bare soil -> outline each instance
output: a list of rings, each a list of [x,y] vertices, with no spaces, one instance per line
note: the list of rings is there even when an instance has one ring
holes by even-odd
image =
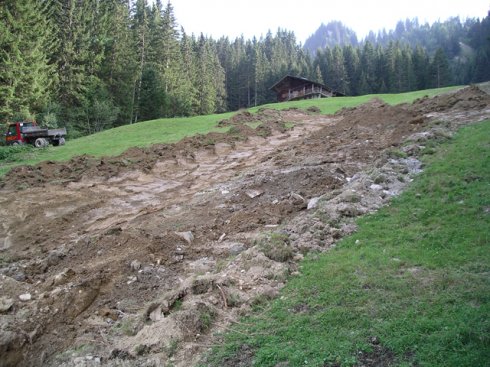
[[[14,169],[1,181],[0,210],[0,366],[135,366],[194,365],[214,341],[213,333],[225,330],[253,305],[276,297],[288,277],[298,274],[297,264],[307,252],[329,250],[340,237],[355,231],[355,217],[378,209],[401,191],[422,168],[417,156],[430,139],[449,139],[458,126],[490,118],[490,97],[478,88],[473,87],[430,99],[425,97],[411,105],[389,106],[378,100],[328,116],[296,110],[279,111],[263,109],[256,114],[242,112],[219,124],[231,127],[229,133],[214,133],[185,139],[179,143],[131,149],[119,156],[98,159],[82,155],[64,163],[46,162]],[[244,123],[260,123],[256,130]]]

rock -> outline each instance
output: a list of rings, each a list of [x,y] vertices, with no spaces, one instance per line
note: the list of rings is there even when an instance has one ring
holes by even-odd
[[[137,260],[133,260],[130,265],[131,270],[134,271],[138,271],[141,267],[141,262],[140,262]]]
[[[75,275],[75,273],[72,269],[68,268],[65,268],[64,270],[56,275],[55,274],[54,281],[54,285],[60,285],[66,283],[71,277]]]
[[[164,315],[163,315],[161,306],[157,306],[152,312],[151,311],[148,317],[154,322],[160,321],[160,320],[164,318]]]
[[[370,189],[375,191],[379,191],[383,189],[383,186],[382,186],[378,184],[372,184],[371,186],[370,184]]]
[[[12,275],[12,278],[16,280],[17,281],[22,282],[26,281],[26,276],[22,271],[18,271]]]
[[[294,204],[301,204],[306,203],[306,201],[303,196],[300,195],[296,193],[292,192],[290,195],[291,199],[292,199]]]
[[[27,293],[19,295],[19,299],[24,302],[29,301],[32,299],[32,295],[30,293]]]
[[[236,243],[232,244],[228,251],[231,256],[236,256],[246,250],[246,246],[241,243]]]
[[[58,249],[60,250],[56,250],[50,251],[47,257],[47,264],[49,267],[58,265],[60,262],[65,256],[63,250]]]
[[[263,194],[264,192],[260,190],[256,190],[251,189],[247,190],[246,189],[245,193],[248,197],[252,199],[259,196]]]
[[[175,234],[185,240],[188,244],[192,244],[192,243],[194,240],[194,236],[192,232],[191,231],[187,231],[185,232],[175,232]]]
[[[320,199],[319,197],[314,197],[309,200],[307,206],[307,210],[314,209],[316,208]]]
[[[9,311],[13,305],[14,304],[14,300],[10,298],[3,296],[4,297],[0,297],[0,313],[4,313]]]

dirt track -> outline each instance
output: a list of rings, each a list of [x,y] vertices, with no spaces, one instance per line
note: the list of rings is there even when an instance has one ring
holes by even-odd
[[[3,179],[0,200],[0,290],[0,366],[86,366],[109,365],[161,366],[171,361],[178,366],[192,365],[212,341],[212,333],[221,330],[256,303],[275,297],[289,274],[297,273],[297,263],[306,252],[327,250],[339,238],[355,230],[354,218],[378,208],[399,192],[421,168],[416,157],[430,139],[447,139],[460,125],[490,118],[490,96],[473,87],[452,94],[416,101],[413,105],[387,106],[377,99],[357,108],[344,110],[333,116],[322,116],[295,110],[284,111],[262,110],[256,115],[242,113],[221,124],[233,126],[228,134],[212,134],[187,139],[176,144],[129,150],[121,156],[101,159],[78,157],[66,163],[47,162],[34,167],[18,167]],[[261,122],[259,128],[251,129],[243,122]]]

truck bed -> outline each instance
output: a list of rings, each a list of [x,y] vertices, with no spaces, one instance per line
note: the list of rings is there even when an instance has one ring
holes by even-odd
[[[67,132],[66,133],[66,128],[50,129],[41,128],[36,126],[31,126],[33,127],[24,127],[22,131],[25,137],[57,137],[65,136]]]

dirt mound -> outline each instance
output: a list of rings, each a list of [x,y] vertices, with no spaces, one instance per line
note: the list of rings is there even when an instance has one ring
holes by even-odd
[[[113,157],[94,158],[86,155],[74,157],[67,162],[55,162],[51,161],[43,162],[33,166],[24,166],[13,168],[0,182],[0,187],[7,189],[21,190],[31,187],[39,187],[51,182],[60,183],[77,182],[85,178],[94,177],[101,177],[106,179],[138,169],[148,172],[152,169],[157,161],[173,158],[177,156],[192,158],[193,152],[203,148],[212,151],[218,144],[229,144],[233,147],[235,143],[255,136],[268,137],[275,131],[283,133],[288,130],[286,124],[305,114],[300,111],[295,111],[292,117],[290,113],[267,109],[262,109],[256,114],[252,114],[246,111],[240,112],[228,120],[220,121],[219,126],[232,126],[228,133],[210,133],[186,138],[174,144],[159,144],[144,148],[135,147],[129,149],[120,155]],[[247,122],[261,122],[256,129],[245,124]]]
[[[490,113],[489,99],[473,88],[454,93],[462,98],[454,103],[450,95],[420,101],[413,105],[389,106],[378,99],[353,109],[346,109],[333,116],[312,115],[296,110],[284,111],[262,110],[255,114],[241,113],[225,122],[232,128],[225,134],[212,133],[185,139],[178,143],[131,149],[117,157],[77,157],[66,163],[45,162],[33,167],[19,167],[5,178],[0,199],[0,285],[2,292],[0,299],[0,366],[57,366],[134,365],[157,366],[172,363],[178,366],[192,365],[213,336],[255,305],[275,297],[289,275],[298,274],[297,262],[309,251],[325,251],[341,237],[355,230],[354,218],[377,209],[402,190],[421,166],[415,156],[430,139],[447,136],[459,125],[488,117]],[[446,105],[436,116],[429,108]],[[467,107],[469,103],[479,106],[477,111]],[[256,129],[246,124],[260,122]]]
[[[429,113],[452,110],[456,110],[463,111],[483,109],[487,107],[490,103],[490,96],[482,90],[473,84],[472,86],[461,89],[453,93],[448,93],[437,96],[433,98],[424,97],[414,101],[413,106],[414,110],[421,113]]]

